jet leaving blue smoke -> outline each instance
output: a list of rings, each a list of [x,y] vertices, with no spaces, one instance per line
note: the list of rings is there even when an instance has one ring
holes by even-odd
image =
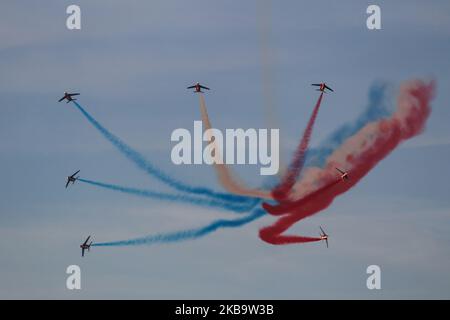
[[[137,167],[177,190],[179,191],[202,195],[208,196],[213,198],[242,203],[248,201],[253,202],[253,200],[248,197],[216,192],[204,187],[193,187],[182,183],[172,178],[158,169],[148,161],[138,152],[129,146],[119,138],[111,133],[104,127],[83,108],[75,101],[73,101],[74,104],[94,127],[111,143],[124,155],[134,163]]]
[[[89,180],[88,179],[78,178],[78,181],[92,185],[116,191],[137,196],[156,199],[163,200],[181,202],[189,203],[195,205],[213,208],[219,208],[240,213],[250,211],[260,200],[253,198],[254,204],[241,204],[217,200],[206,198],[202,198],[184,195],[180,195],[156,192],[153,191],[127,187]]]
[[[262,209],[257,209],[250,214],[242,218],[226,220],[227,219],[221,219],[214,221],[208,225],[198,228],[162,234],[151,235],[127,240],[97,243],[92,244],[92,246],[125,246],[148,245],[159,243],[168,243],[199,238],[211,233],[221,228],[235,228],[249,223],[257,219],[266,214],[266,212]]]

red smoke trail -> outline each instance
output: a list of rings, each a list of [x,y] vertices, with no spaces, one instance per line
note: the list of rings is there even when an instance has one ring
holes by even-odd
[[[310,194],[297,202],[281,203],[278,207],[267,204],[263,205],[274,212],[288,212],[272,225],[261,229],[259,234],[261,239],[272,244],[305,243],[304,237],[282,235],[285,231],[298,221],[315,214],[326,208],[331,204],[335,197],[345,192],[351,188],[369,172],[374,166],[391,152],[403,141],[421,133],[431,110],[429,104],[433,96],[435,86],[433,82],[426,84],[420,81],[408,82],[402,88],[397,103],[397,111],[389,118],[370,123],[349,139],[330,156],[324,169],[313,168],[306,172],[297,189]],[[334,174],[335,166],[349,168],[349,180],[330,186],[329,181]],[[310,181],[317,181],[316,185],[327,186],[312,190],[304,190],[312,188]],[[294,203],[298,206],[290,206]]]
[[[342,181],[341,179],[335,179],[335,180],[327,183],[322,187],[311,193],[306,196],[294,201],[284,201],[277,205],[272,205],[267,203],[263,203],[263,208],[269,213],[273,215],[281,215],[289,212],[296,208],[301,207],[314,199],[319,196],[324,192],[331,188],[338,183]]]
[[[297,179],[303,167],[305,158],[305,154],[308,148],[309,143],[313,128],[320,106],[324,92],[321,92],[307,126],[304,132],[300,143],[294,155],[294,157],[285,176],[283,178],[281,182],[272,192],[273,197],[278,200],[282,200],[286,198],[291,190]]]

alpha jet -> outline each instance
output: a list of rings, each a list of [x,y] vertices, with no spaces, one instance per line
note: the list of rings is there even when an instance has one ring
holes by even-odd
[[[195,89],[195,91],[193,92],[202,93],[201,89],[204,89],[209,90],[211,89],[207,87],[202,85],[198,82],[196,84],[191,86],[187,87],[187,89]]]
[[[90,248],[93,242],[91,241],[88,245],[88,242],[91,236],[88,236],[88,237],[83,244],[80,245],[80,247],[82,250],[82,257],[84,257],[84,253],[86,249],[89,251],[90,251]]]
[[[322,228],[323,227],[319,226],[320,230],[321,230],[320,237],[321,240],[326,242],[326,245],[328,249],[328,236]]]
[[[65,185],[66,189],[70,183],[71,181],[73,185],[78,178],[76,175],[81,171],[79,170],[77,171],[73,174],[72,175],[67,177],[66,187]]]
[[[64,96],[57,101],[60,102],[64,100],[65,99],[68,101],[65,103],[70,103],[68,102],[73,101],[78,100],[72,97],[80,95],[80,93],[72,93],[64,92]]]
[[[327,83],[314,83],[316,84],[312,84],[310,85],[318,87],[320,88],[316,89],[317,91],[326,92],[327,89],[331,91],[331,92],[335,92],[330,87],[325,84]]]
[[[344,182],[345,181],[349,179],[348,172],[342,170],[338,168],[334,168],[341,174],[341,178]]]

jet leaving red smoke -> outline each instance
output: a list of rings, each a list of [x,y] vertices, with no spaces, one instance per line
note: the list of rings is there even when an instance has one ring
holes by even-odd
[[[279,201],[285,199],[288,195],[295,183],[302,169],[304,164],[306,151],[308,150],[309,143],[315,121],[316,120],[324,92],[321,92],[309,121],[305,130],[303,136],[299,145],[298,146],[293,159],[291,163],[288,171],[284,177],[283,177],[281,182],[272,192],[273,197]]]
[[[380,161],[392,151],[404,140],[409,139],[421,133],[431,110],[429,104],[433,96],[435,86],[434,82],[427,84],[420,81],[412,81],[404,85],[401,89],[397,104],[397,110],[391,117],[377,121],[368,124],[353,136],[347,139],[327,160],[325,168],[309,168],[295,188],[302,196],[295,200],[286,199],[280,200],[278,205],[263,204],[264,208],[273,215],[283,215],[272,225],[261,229],[259,233],[261,239],[269,243],[278,245],[283,244],[319,241],[321,238],[307,238],[299,236],[282,235],[284,232],[297,222],[305,218],[313,215],[325,209],[331,204],[335,197],[345,192],[354,186],[360,180]],[[335,167],[345,168],[349,173],[349,180],[343,181],[336,177]]]

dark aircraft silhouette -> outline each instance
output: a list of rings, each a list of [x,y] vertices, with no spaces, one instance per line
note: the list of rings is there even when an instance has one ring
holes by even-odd
[[[348,172],[346,172],[342,170],[338,169],[340,168],[335,168],[341,175],[341,179],[344,180],[344,181],[349,179]]]
[[[328,236],[322,228],[320,225],[319,227],[321,231],[320,237],[322,241],[323,239],[326,243],[327,249],[328,247]]]
[[[207,87],[202,85],[198,82],[196,84],[191,86],[187,87],[187,89],[195,89],[195,92],[204,92],[200,90],[203,89],[209,90],[211,89]]]
[[[60,99],[59,98],[58,102],[64,101],[62,100],[66,99],[68,104],[71,100],[72,101],[78,100],[72,97],[75,96],[80,95],[80,93],[72,93],[64,92],[64,96]]]
[[[92,244],[92,240],[88,245],[88,242],[91,236],[89,236],[85,241],[84,243],[80,245],[80,247],[82,250],[82,257],[84,257],[84,253],[86,249],[89,251],[90,251],[90,248]]]
[[[73,185],[75,182],[75,181],[79,178],[75,176],[81,171],[79,170],[77,171],[73,174],[72,175],[67,177],[66,187],[65,185],[66,189],[71,181]]]
[[[334,92],[333,89],[332,89],[329,87],[324,83],[315,83],[317,84],[312,84],[312,86],[316,86],[320,88],[316,89],[317,91],[326,92],[327,89],[331,91],[332,92]]]

